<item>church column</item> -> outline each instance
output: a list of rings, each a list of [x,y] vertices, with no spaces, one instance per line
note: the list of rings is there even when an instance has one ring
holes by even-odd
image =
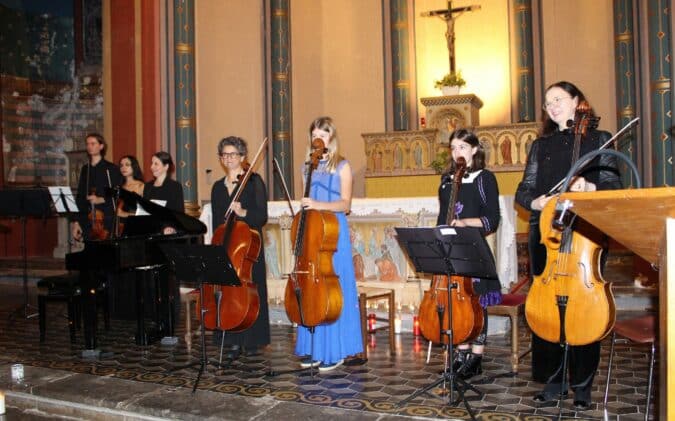
[[[270,38],[271,42],[271,72],[272,76],[271,87],[272,150],[273,156],[277,159],[291,196],[293,196],[294,177],[291,132],[292,122],[291,105],[290,40],[290,6],[288,0],[271,0]],[[285,199],[281,183],[274,182],[273,196],[274,200]]]
[[[409,25],[408,0],[392,0],[390,7],[390,16],[391,24],[390,29],[392,66],[394,117],[394,125],[393,130],[411,130],[410,120],[411,114],[410,92],[411,86],[410,82],[409,59]]]
[[[617,123],[618,129],[624,126],[635,117],[637,92],[636,87],[635,50],[633,0],[614,0],[614,7],[615,64],[616,81]],[[618,144],[618,150],[631,158],[634,163],[638,163],[636,131],[634,129],[631,134],[623,138]],[[620,161],[619,165],[624,187],[635,187],[635,181],[633,173],[625,162]]]
[[[532,9],[531,0],[514,0],[513,7],[515,27],[513,32],[514,36],[516,53],[517,73],[518,122],[531,122],[536,120],[535,108],[533,50],[533,43],[532,36],[533,32],[532,19]]]
[[[197,200],[196,166],[197,160],[195,142],[196,132],[195,123],[196,119],[194,106],[195,102],[195,88],[194,69],[195,65],[194,52],[194,0],[174,0],[174,78],[175,100],[175,146],[176,178],[183,186],[186,214],[197,214],[199,207]]]
[[[670,0],[648,0],[647,5],[648,32],[649,66],[647,70],[647,78],[649,82],[648,100],[651,108],[651,119],[642,123],[651,125],[651,156],[648,161],[653,165],[651,183],[654,187],[673,186],[673,147],[671,129],[673,125],[672,108],[671,64],[673,47],[671,41],[672,37]]]

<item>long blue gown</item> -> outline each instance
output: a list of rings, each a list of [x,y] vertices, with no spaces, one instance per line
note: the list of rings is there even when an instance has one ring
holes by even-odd
[[[333,364],[346,357],[363,351],[356,284],[352,258],[352,251],[349,226],[344,212],[336,212],[339,228],[337,250],[333,256],[333,268],[339,278],[343,299],[343,306],[339,318],[333,323],[316,326],[314,334],[314,348],[312,353],[312,336],[307,328],[299,326],[295,350],[295,354],[299,356],[313,355],[312,359],[321,361],[325,364]],[[310,189],[310,198],[320,201],[332,202],[341,199],[341,180],[339,172],[346,161],[344,160],[339,163],[335,172],[331,173],[325,170],[326,161],[321,161],[318,168],[313,172]]]

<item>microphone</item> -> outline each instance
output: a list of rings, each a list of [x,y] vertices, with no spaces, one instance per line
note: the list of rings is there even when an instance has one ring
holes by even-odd
[[[566,123],[566,125],[569,129],[570,128],[574,126],[574,120],[570,119],[568,119]]]

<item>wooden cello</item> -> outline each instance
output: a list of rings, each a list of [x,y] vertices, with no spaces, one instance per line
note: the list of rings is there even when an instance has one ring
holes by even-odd
[[[337,248],[339,226],[336,215],[330,211],[309,210],[301,209],[294,217],[291,229],[291,236],[294,240],[294,267],[288,278],[285,290],[285,308],[289,319],[293,322],[311,329],[317,325],[334,322],[340,316],[343,302],[341,289],[338,278],[335,274],[332,262],[333,255]],[[325,151],[323,140],[315,138],[312,142],[312,151],[307,167],[304,197],[309,197],[312,173],[316,168]]]
[[[615,319],[615,306],[610,284],[603,279],[600,271],[602,248],[599,244],[604,235],[588,223],[577,218],[567,210],[565,205],[555,200],[550,200],[541,212],[539,227],[541,236],[541,242],[547,247],[546,266],[542,273],[534,278],[525,303],[525,313],[529,326],[536,335],[549,342],[578,346],[593,343],[605,337],[612,329]],[[592,121],[588,103],[582,101],[577,108],[575,118],[575,141],[572,164],[579,158],[580,143]]]
[[[238,201],[252,173],[255,166],[269,140],[265,138],[254,158],[253,163],[246,166],[246,171],[240,178],[230,205],[225,214],[224,223],[215,228],[211,244],[226,246],[227,254],[241,282],[241,286],[225,286],[213,284],[204,284],[204,326],[208,329],[217,329],[225,331],[241,332],[252,326],[257,319],[260,308],[260,300],[256,285],[252,278],[252,272],[253,266],[258,259],[261,247],[261,238],[258,232],[243,221],[236,219],[236,215],[232,208],[234,202]]]
[[[432,279],[431,288],[425,292],[420,305],[419,314],[420,328],[423,335],[429,341],[446,344],[449,342],[447,332],[450,326],[450,315],[447,307],[448,299],[452,300],[452,341],[453,345],[464,343],[473,339],[480,333],[483,327],[483,313],[478,297],[473,290],[473,281],[470,277],[435,275]],[[447,212],[446,224],[450,226],[455,218],[455,206],[462,179],[466,170],[466,162],[461,156],[457,161],[453,179],[451,195]]]

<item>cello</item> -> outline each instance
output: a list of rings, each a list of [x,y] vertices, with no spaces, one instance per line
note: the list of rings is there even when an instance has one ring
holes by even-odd
[[[294,264],[285,288],[285,311],[292,322],[312,329],[317,325],[334,322],[340,316],[343,304],[341,287],[333,268],[332,258],[337,248],[339,226],[336,215],[332,211],[308,210],[302,209],[294,216],[291,228],[291,238],[294,238]],[[304,197],[309,197],[311,185],[311,177],[325,151],[323,140],[315,138],[312,142],[312,152],[307,163]]]
[[[525,303],[525,313],[528,324],[534,333],[546,341],[576,346],[587,345],[602,339],[611,331],[615,320],[615,306],[610,284],[604,280],[600,271],[602,250],[600,243],[603,234],[588,223],[579,219],[567,209],[567,204],[550,199],[541,212],[539,226],[542,244],[546,245],[546,264],[542,274],[535,276]],[[589,127],[593,127],[598,119],[590,116],[590,106],[583,100],[577,107],[574,125],[574,144],[572,164],[579,159],[580,142],[584,138]]]
[[[236,215],[233,209],[233,204],[238,201],[253,171],[254,166],[260,157],[268,141],[266,137],[254,157],[252,164],[244,164],[245,173],[239,177],[235,193],[224,217],[224,223],[218,226],[214,231],[211,244],[225,246],[230,260],[241,282],[241,286],[226,286],[204,283],[204,326],[208,329],[217,329],[225,331],[240,332],[250,328],[257,319],[260,308],[260,300],[255,282],[251,279],[253,266],[258,259],[261,247],[261,238],[258,232],[243,221],[236,219]]]
[[[475,338],[483,328],[483,312],[478,297],[473,290],[473,280],[469,277],[457,276],[435,275],[432,279],[431,288],[426,291],[420,304],[419,312],[420,330],[426,339],[435,343],[441,343],[448,344],[449,340],[446,333],[450,326],[450,314],[446,306],[451,299],[452,321],[452,343],[455,345],[467,342]],[[447,212],[446,224],[450,226],[455,218],[455,207],[459,190],[466,168],[466,162],[463,157],[458,157],[453,178],[451,194]]]

